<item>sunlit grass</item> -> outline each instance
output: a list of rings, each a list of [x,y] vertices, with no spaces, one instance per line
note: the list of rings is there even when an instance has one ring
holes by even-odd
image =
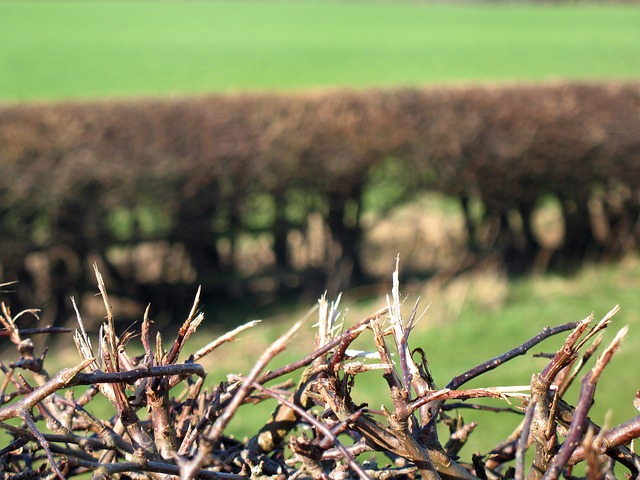
[[[224,91],[303,89],[342,86],[389,86],[478,81],[501,81],[640,77],[640,9],[630,5],[436,4],[413,2],[270,1],[160,2],[125,1],[20,2],[0,1],[0,100],[19,100],[181,94]]]

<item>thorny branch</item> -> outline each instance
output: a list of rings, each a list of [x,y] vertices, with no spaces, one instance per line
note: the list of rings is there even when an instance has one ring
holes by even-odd
[[[78,325],[74,338],[82,361],[51,376],[44,367],[46,352],[37,356],[29,334],[63,335],[67,330],[50,327],[19,329],[20,317],[38,312],[29,310],[13,316],[7,304],[0,305],[0,331],[16,348],[20,357],[8,365],[0,364],[4,379],[0,385],[0,428],[14,439],[0,446],[0,478],[70,478],[90,474],[92,479],[123,478],[192,478],[233,480],[242,478],[385,479],[424,477],[430,479],[540,479],[575,478],[574,464],[585,462],[587,479],[611,478],[618,469],[630,478],[639,478],[640,459],[628,446],[640,433],[640,416],[606,430],[587,418],[596,394],[597,383],[627,332],[625,327],[596,359],[603,331],[609,325],[617,307],[592,327],[593,317],[549,328],[508,351],[452,378],[443,389],[435,386],[425,351],[412,343],[412,334],[420,318],[417,301],[405,322],[397,268],[386,308],[347,327],[336,302],[320,298],[318,331],[313,351],[301,359],[269,371],[265,370],[301,330],[304,318],[267,348],[246,376],[230,376],[218,384],[207,382],[205,370],[198,362],[258,323],[250,322],[224,334],[188,356],[188,342],[205,318],[199,310],[199,292],[171,347],[165,352],[160,332],[154,334],[148,308],[142,320],[140,340],[144,354],[130,358],[126,348],[136,336],[126,330],[120,335],[104,281],[96,266],[95,273],[107,315],[94,348],[75,303]],[[468,382],[528,352],[545,339],[569,331],[566,341],[542,371],[533,374],[528,385],[461,388]],[[508,422],[518,412],[523,419],[510,436],[487,454],[475,453],[467,463],[458,457],[468,438],[483,426],[477,422],[466,422],[460,413],[488,409]],[[270,419],[256,419],[256,434],[245,441],[233,439],[227,432],[230,421],[238,415],[252,415],[250,405],[268,399],[278,403]],[[378,372],[386,382],[386,395],[375,400],[383,404],[377,411],[354,400],[362,381]],[[565,399],[565,392],[585,369],[575,407]],[[92,408],[100,395],[111,405],[109,413]],[[483,399],[505,400],[504,407],[482,404]],[[353,346],[368,341],[371,351],[353,350]],[[527,450],[534,448],[534,457],[527,473]]]

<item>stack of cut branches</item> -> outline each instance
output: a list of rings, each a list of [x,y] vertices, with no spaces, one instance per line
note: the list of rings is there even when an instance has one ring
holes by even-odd
[[[98,285],[107,311],[95,351],[79,316],[75,340],[83,361],[50,377],[44,367],[44,355],[36,356],[33,342],[23,335],[51,331],[20,331],[9,309],[3,304],[1,322],[21,357],[3,369],[6,376],[0,391],[0,426],[12,439],[0,449],[0,478],[225,479],[247,478],[380,479],[405,478],[448,479],[534,479],[578,478],[576,472],[588,479],[614,478],[616,474],[639,478],[640,459],[627,445],[640,434],[640,416],[611,429],[601,429],[587,417],[599,378],[627,331],[623,328],[585,373],[587,360],[594,354],[617,307],[593,326],[593,318],[545,329],[526,342],[453,378],[443,390],[435,387],[423,350],[410,348],[410,335],[419,317],[417,302],[407,320],[403,319],[397,269],[386,308],[346,329],[336,303],[320,299],[318,331],[314,350],[303,359],[270,371],[266,366],[282,351],[305,320],[301,320],[266,350],[246,376],[229,376],[227,381],[205,388],[205,371],[197,361],[256,322],[239,327],[178,362],[185,345],[204,317],[198,310],[198,297],[170,349],[165,351],[159,334],[152,340],[152,323],[145,314],[139,336],[145,353],[134,358],[125,351],[132,334],[116,335],[108,294],[97,268]],[[462,461],[458,454],[476,425],[447,415],[463,401],[483,398],[508,399],[519,406],[499,408],[468,403],[463,404],[500,411],[517,411],[523,418],[516,430],[493,450]],[[528,351],[544,339],[569,331],[565,344],[549,360],[548,365],[525,386],[460,389],[469,381]],[[241,406],[270,398],[278,401],[270,422],[257,426],[255,436],[240,442],[224,432]],[[379,370],[388,388],[387,404],[377,411],[355,403],[351,393],[358,388],[359,374]],[[100,396],[106,397],[117,413],[111,418],[96,417],[91,404]],[[581,388],[575,407],[564,400],[568,387],[581,375]],[[361,342],[370,336],[371,352],[351,349],[356,338]],[[448,439],[444,437],[440,422],[448,426]],[[31,383],[19,371],[31,371]],[[580,462],[585,468],[573,469]]]

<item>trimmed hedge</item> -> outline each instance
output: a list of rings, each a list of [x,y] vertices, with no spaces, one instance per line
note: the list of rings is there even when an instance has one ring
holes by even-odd
[[[304,334],[307,314],[257,355],[256,345],[223,346],[260,323],[254,320],[221,335],[197,350],[189,345],[206,317],[199,310],[199,294],[171,344],[163,345],[162,336],[146,312],[137,332],[130,326],[118,336],[112,302],[100,272],[95,272],[105,316],[98,335],[88,333],[78,309],[74,340],[80,359],[53,375],[46,347],[41,355],[31,335],[64,335],[66,329],[51,327],[27,329],[21,326],[28,311],[13,315],[3,301],[0,320],[17,352],[15,360],[2,365],[3,393],[0,397],[0,427],[5,434],[0,449],[2,479],[60,478],[125,479],[136,478],[166,478],[222,480],[355,479],[511,480],[515,478],[542,479],[639,478],[640,460],[632,445],[640,436],[640,415],[612,427],[602,427],[592,420],[598,382],[605,372],[631,382],[635,373],[631,362],[612,371],[607,368],[628,334],[628,326],[622,327],[605,348],[601,342],[620,306],[615,306],[597,323],[593,314],[583,320],[548,327],[513,348],[478,364],[476,351],[462,361],[470,364],[439,388],[429,365],[436,352],[416,346],[414,334],[421,315],[418,301],[405,317],[397,264],[387,306],[352,324],[345,324],[346,312],[324,296],[318,301],[316,330],[312,347],[295,349],[287,362],[277,357]],[[517,383],[495,385],[496,378],[489,373],[524,354],[531,372]],[[204,365],[219,362],[222,354],[233,360],[258,357],[246,375],[217,368],[208,373]],[[468,439],[481,436],[480,429],[511,432],[495,445],[482,440],[481,450],[469,448]],[[555,354],[533,354],[547,361],[529,357],[546,340],[561,334],[568,335]],[[618,396],[637,406],[640,398],[622,394],[620,389],[600,387],[598,402]],[[250,427],[248,438],[233,436],[230,427],[235,419]],[[69,365],[69,349],[59,342],[58,361]],[[479,333],[504,344],[487,325]],[[271,399],[271,416],[255,406]],[[480,380],[481,387],[470,388],[470,382]],[[436,365],[447,364],[435,355]]]
[[[364,194],[380,186],[380,173],[391,164],[395,173],[389,180],[405,194],[386,200],[390,207],[428,188],[460,199],[465,209],[471,201],[481,202],[483,214],[474,216],[466,209],[470,248],[482,254],[496,254],[517,267],[530,266],[542,247],[531,225],[531,214],[548,195],[559,199],[565,224],[564,242],[555,256],[560,261],[604,252],[615,254],[637,247],[638,238],[640,167],[640,84],[559,84],[530,86],[441,88],[218,96],[153,100],[3,106],[0,110],[0,157],[3,171],[0,180],[0,258],[4,278],[23,280],[24,305],[40,304],[71,286],[81,290],[86,283],[87,258],[97,259],[133,297],[160,301],[167,283],[191,283],[184,279],[168,281],[161,276],[145,285],[112,261],[114,245],[126,249],[162,241],[181,246],[197,280],[211,291],[222,287],[242,290],[248,280],[269,278],[276,287],[301,281],[290,272],[320,274],[320,283],[331,277],[341,289],[350,278],[361,279],[365,273],[358,254],[363,235],[360,219]],[[321,252],[301,263],[292,261],[291,232],[307,235],[310,214],[324,220]],[[252,263],[239,259],[238,244],[243,237],[266,240],[268,252]],[[39,252],[49,285],[39,299],[25,296],[35,279],[33,252]]]

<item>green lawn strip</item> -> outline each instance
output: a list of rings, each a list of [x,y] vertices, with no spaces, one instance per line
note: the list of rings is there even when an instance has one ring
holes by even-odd
[[[314,1],[296,2],[221,1],[217,2],[52,1],[34,2],[5,1],[0,3],[0,101],[185,94],[220,91],[279,90],[343,86],[353,87],[415,85],[452,82],[611,78],[640,77],[640,10],[630,5],[452,5],[415,3]]]

